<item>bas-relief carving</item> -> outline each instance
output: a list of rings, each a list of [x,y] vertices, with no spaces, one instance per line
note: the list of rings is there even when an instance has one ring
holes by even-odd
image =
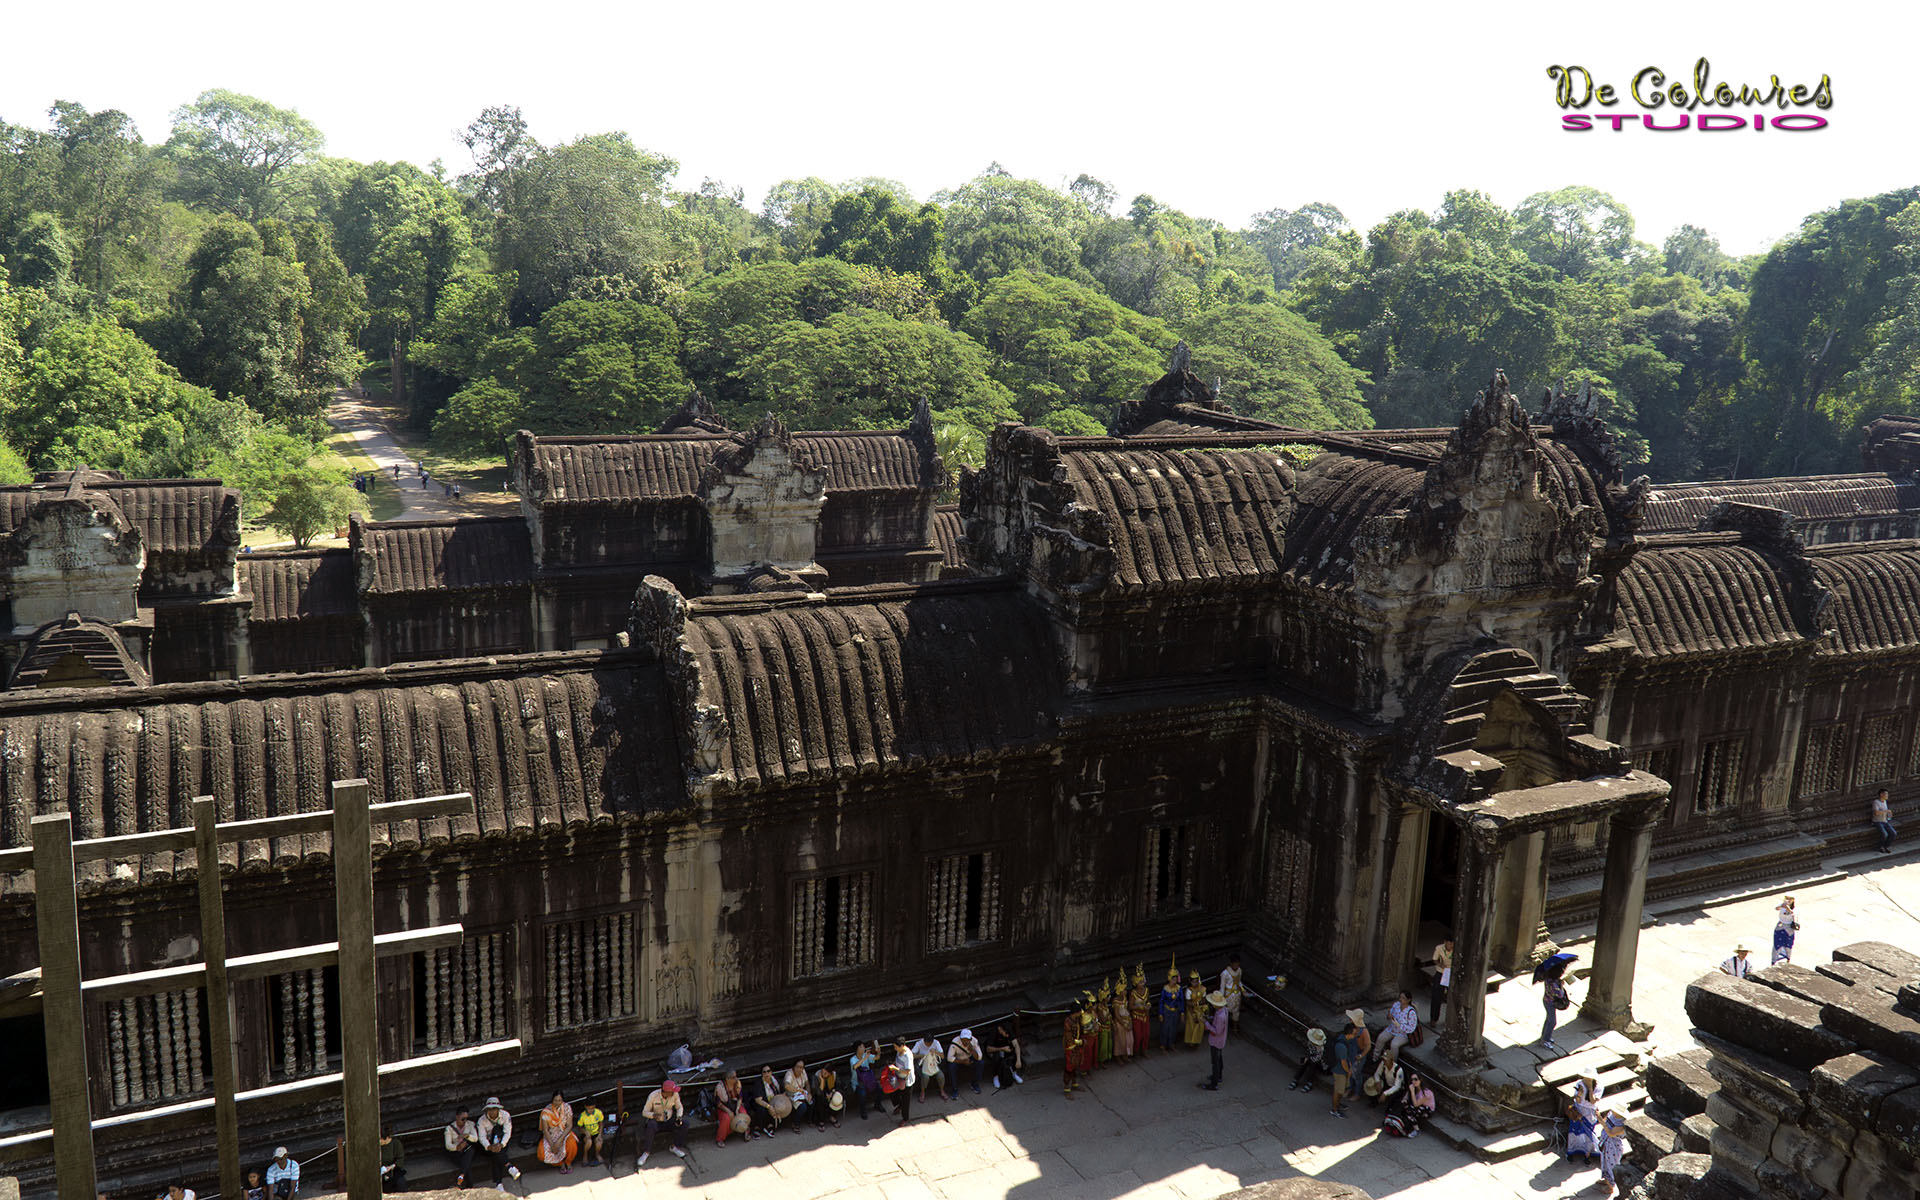
[[[697,999],[696,964],[689,948],[681,946],[664,954],[656,979],[656,1015],[662,1019],[687,1015],[695,1011]]]
[[[147,556],[139,530],[128,523],[116,505],[104,495],[70,488],[67,494],[35,505],[25,520],[0,543],[0,577],[12,601],[13,632],[18,637],[73,613],[108,625],[137,618],[137,595]]]

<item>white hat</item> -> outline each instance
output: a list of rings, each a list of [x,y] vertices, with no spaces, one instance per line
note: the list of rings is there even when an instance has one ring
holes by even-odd
[[[970,1028],[963,1028],[960,1032],[959,1037],[962,1039],[972,1039],[974,1035]]]
[[[501,1107],[500,1102],[497,1097],[489,1097],[484,1101],[483,1108],[494,1108]]]
[[[1324,1046],[1327,1040],[1326,1032],[1320,1028],[1316,1027],[1308,1030],[1306,1036],[1309,1043],[1317,1047]]]
[[[287,1157],[289,1153],[288,1147],[281,1146],[275,1148],[273,1155],[276,1159]]]
[[[1364,1010],[1358,1008],[1346,1010],[1345,1015],[1350,1023],[1357,1026],[1364,1026],[1366,1022],[1366,1016]]]
[[[842,1095],[837,1089],[829,1094],[828,1103],[829,1109],[834,1112],[838,1112],[843,1109],[844,1103]]]

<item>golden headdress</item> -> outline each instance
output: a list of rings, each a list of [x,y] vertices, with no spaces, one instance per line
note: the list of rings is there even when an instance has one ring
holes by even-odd
[[[1168,973],[1168,980],[1177,986],[1180,981],[1180,977],[1177,967],[1176,956],[1170,956],[1170,963]]]
[[[1131,978],[1131,982],[1134,987],[1144,987],[1147,981],[1144,969],[1144,963],[1138,963],[1133,971]]]
[[[1112,994],[1112,985],[1103,975],[1101,991],[1097,994],[1097,999],[1103,1002],[1110,1001]]]

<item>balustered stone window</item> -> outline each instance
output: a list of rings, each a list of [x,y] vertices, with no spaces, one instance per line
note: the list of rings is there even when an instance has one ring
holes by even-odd
[[[1632,755],[1631,762],[1633,769],[1671,781],[1677,764],[1677,747],[1670,745],[1635,751]]]
[[[514,968],[510,933],[498,932],[470,935],[458,946],[413,954],[413,1030],[415,1051],[430,1053],[510,1037]]]
[[[206,1043],[203,1026],[204,990],[196,988],[156,993],[109,1002],[105,1007],[112,1102],[115,1108],[134,1107],[196,1095],[206,1090],[210,1069],[204,1052]]]
[[[638,1015],[635,981],[634,916],[630,911],[555,923],[545,928],[546,1003],[544,1028],[548,1031],[589,1025]]]
[[[270,1031],[270,1073],[277,1079],[301,1078],[330,1072],[339,1054],[337,968],[329,966],[279,974],[270,980],[270,1002],[268,1008]]]
[[[1814,727],[1808,731],[1801,761],[1799,796],[1815,796],[1841,791],[1845,780],[1845,754],[1849,729],[1844,723],[1832,723]]]
[[[1897,773],[1902,729],[1901,714],[1887,713],[1868,717],[1863,724],[1855,781],[1858,786],[1880,784],[1892,781]]]
[[[1001,937],[1000,858],[993,850],[932,859],[928,882],[928,948],[930,952],[950,951],[997,940]]]
[[[1738,802],[1744,769],[1746,738],[1743,734],[1702,743],[1696,775],[1693,811],[1697,814],[1711,814],[1733,806]]]
[[[817,976],[872,963],[875,949],[873,905],[874,874],[871,870],[796,881],[793,893],[792,977],[797,978]]]

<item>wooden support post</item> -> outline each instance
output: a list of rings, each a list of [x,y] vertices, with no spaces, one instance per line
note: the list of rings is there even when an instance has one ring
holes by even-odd
[[[346,1160],[345,1191],[350,1200],[375,1200],[382,1194],[379,1166],[380,1107],[377,994],[368,784],[363,779],[333,783],[333,852],[337,913],[338,967]]]
[[[41,967],[42,1004],[58,1200],[97,1200],[84,1008],[82,1002],[78,907],[71,814],[63,812],[31,818],[37,932]]]
[[[201,936],[201,954],[205,968],[206,1008],[208,1016],[215,1131],[221,1196],[240,1196],[242,1180],[236,1096],[237,1086],[231,995],[229,983],[216,809],[213,796],[198,796],[192,801]]]

